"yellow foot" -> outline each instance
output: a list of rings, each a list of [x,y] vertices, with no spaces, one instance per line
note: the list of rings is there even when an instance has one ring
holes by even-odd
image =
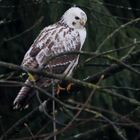
[[[73,83],[69,83],[66,87],[62,87],[58,84],[56,89],[56,93],[58,96],[60,92],[61,94],[61,91],[64,91],[70,93],[70,92],[72,85],[75,85]]]
[[[61,91],[65,91],[66,89],[62,87],[58,84],[57,86],[56,93],[58,96]]]
[[[71,89],[71,88],[74,84],[73,83],[69,83],[66,88],[67,92],[69,93]]]

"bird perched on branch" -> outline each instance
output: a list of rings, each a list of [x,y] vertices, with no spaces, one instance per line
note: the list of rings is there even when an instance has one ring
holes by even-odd
[[[44,28],[40,33],[25,55],[23,61],[21,65],[26,69],[27,68],[35,69],[42,68],[48,71],[49,72],[57,74],[63,74],[67,76],[71,75],[74,69],[78,63],[79,55],[77,54],[67,55],[63,55],[53,59],[46,63],[46,61],[50,56],[55,55],[62,53],[74,51],[80,51],[84,43],[86,36],[86,30],[84,26],[85,26],[87,19],[87,17],[84,11],[77,7],[72,7],[66,11],[60,20],[52,25],[49,26]],[[25,101],[28,96],[29,96],[32,89],[34,89],[29,86],[26,85],[32,85],[32,80],[39,86],[47,86],[47,84],[49,84],[51,80],[49,78],[35,75],[32,79],[29,75],[29,77],[25,82],[25,86],[22,87],[14,101],[14,109],[18,109],[26,106]]]

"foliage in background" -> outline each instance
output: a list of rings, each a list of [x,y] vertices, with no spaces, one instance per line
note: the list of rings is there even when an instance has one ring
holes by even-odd
[[[0,61],[9,62],[19,65],[21,62],[25,53],[31,45],[42,28],[59,20],[62,14],[70,7],[75,5],[80,7],[88,14],[87,33],[87,38],[83,50],[91,52],[103,52],[128,46],[133,43],[136,43],[130,47],[135,47],[132,51],[139,51],[140,49],[138,42],[140,37],[140,22],[135,23],[125,27],[120,30],[103,44],[101,48],[99,47],[105,39],[115,30],[124,24],[139,17],[140,13],[140,1],[132,0],[75,0],[31,0],[33,1],[21,0],[12,1],[8,0],[0,0]],[[140,110],[138,106],[117,97],[111,95],[102,91],[97,91],[90,100],[88,104],[89,108],[97,112],[93,114],[85,111],[81,112],[69,129],[68,129],[63,133],[58,135],[57,139],[64,140],[62,139],[75,140],[81,139],[86,140],[94,139],[97,140],[117,140],[121,139],[128,140],[136,140],[140,139]],[[12,103],[20,87],[11,87],[1,84],[0,89],[0,135],[4,134],[10,127],[14,125],[16,121],[21,119],[37,107],[39,104],[36,97],[34,98],[30,108],[21,112],[13,111],[12,107]],[[139,84],[140,75],[126,69],[104,80],[99,84],[103,87],[109,88],[113,92],[126,97],[140,101],[140,82]],[[11,136],[10,134],[10,139],[28,137],[48,135],[52,130],[52,121],[42,113],[39,112],[24,123],[28,123],[17,127]],[[81,80],[99,72],[110,66],[113,62],[111,60],[103,58],[97,58],[93,59],[87,63],[83,63],[90,57],[85,55],[81,55],[79,65],[74,74],[75,77]],[[85,88],[84,90],[77,93],[73,93],[65,98],[58,98],[68,104],[76,105],[84,104],[91,91]],[[66,124],[71,120],[77,111],[67,109],[61,106],[57,112],[56,117],[59,122]],[[107,55],[114,57],[119,60],[125,56],[126,56],[130,49],[130,48],[118,51]],[[1,67],[0,68],[0,79],[5,79],[14,71]],[[139,57],[134,68],[140,72]],[[23,79],[17,71],[17,76],[12,79],[22,81]],[[57,125],[58,130],[64,126],[62,125]],[[100,117],[102,113],[104,117]]]

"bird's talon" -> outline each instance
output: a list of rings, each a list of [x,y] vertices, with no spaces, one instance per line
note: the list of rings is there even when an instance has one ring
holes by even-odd
[[[61,91],[65,91],[66,89],[62,87],[58,84],[57,86],[56,93],[58,96]]]
[[[72,85],[75,85],[73,83],[69,83],[66,88],[67,92],[69,93],[71,89]]]

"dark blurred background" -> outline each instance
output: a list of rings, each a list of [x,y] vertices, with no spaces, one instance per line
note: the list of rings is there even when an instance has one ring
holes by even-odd
[[[65,11],[72,6],[76,5],[81,8],[87,13],[88,21],[86,26],[87,30],[87,38],[83,48],[86,51],[95,52],[106,37],[121,25],[140,17],[140,0],[70,0],[65,1],[63,0],[18,0],[0,0],[0,61],[9,62],[20,65],[24,55],[31,45],[41,29],[59,20]],[[61,134],[58,135],[57,139],[64,140],[62,139],[101,140],[118,140],[122,139],[129,140],[140,140],[140,111],[139,107],[116,97],[114,97],[102,92],[96,92],[88,104],[94,110],[101,113],[113,123],[117,127],[114,127],[106,120],[90,113],[82,112],[70,129]],[[3,134],[21,118],[29,113],[38,105],[36,97],[33,100],[29,109],[20,112],[12,110],[12,103],[20,88],[21,87],[16,87],[0,84],[0,134]],[[128,70],[124,70],[101,82],[101,86],[114,87],[118,87],[112,89],[112,91],[138,101],[140,101],[140,76]],[[140,23],[138,22],[127,26],[114,35],[103,45],[99,51],[103,52],[124,47],[136,42],[134,51],[138,51],[140,48],[138,43],[140,36]],[[82,66],[82,63],[89,57],[81,55],[79,65],[74,74],[75,78],[83,79],[100,71],[110,66],[112,62],[106,59],[100,58],[91,61]],[[52,132],[52,123],[44,114],[36,113],[31,119],[27,121],[30,130],[34,135],[38,136]],[[62,100],[67,103],[70,99],[76,103],[84,103],[90,93],[89,89],[84,91],[69,95],[70,96]],[[26,137],[32,137],[25,125],[20,125],[7,139],[19,139],[21,140]],[[58,110],[57,119],[62,123],[66,123],[71,120],[76,112],[72,110]],[[0,79],[4,80],[15,71],[1,67],[0,68]],[[117,51],[111,54],[114,58],[120,59],[128,53],[130,48],[121,51]],[[22,81],[22,76],[21,78],[19,72],[13,80]],[[135,69],[140,70],[140,62],[138,57]],[[64,126],[58,125],[58,129]],[[83,134],[81,138],[80,134]]]

